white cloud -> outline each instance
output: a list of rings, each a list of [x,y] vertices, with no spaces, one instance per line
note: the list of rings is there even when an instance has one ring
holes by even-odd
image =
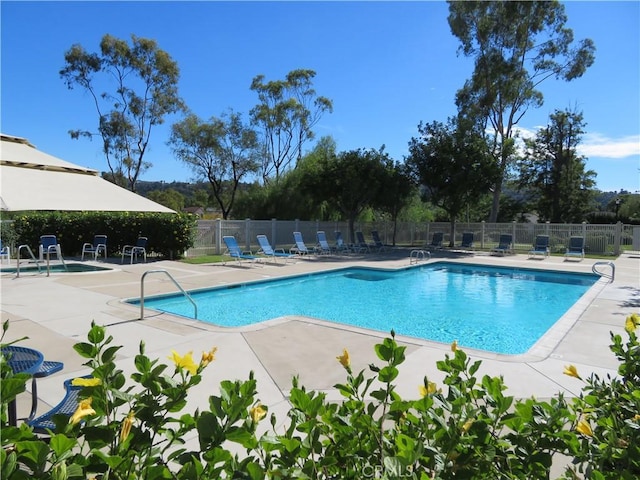
[[[633,135],[617,138],[612,138],[596,133],[584,134],[582,143],[578,147],[578,153],[587,157],[614,158],[624,158],[632,156],[640,155],[640,135]]]

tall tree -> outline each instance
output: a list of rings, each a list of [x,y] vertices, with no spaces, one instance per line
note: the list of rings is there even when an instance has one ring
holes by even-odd
[[[556,223],[563,223],[581,222],[592,209],[591,200],[593,199],[596,173],[585,169],[585,158],[577,154],[577,147],[585,130],[582,113],[556,110],[550,117],[550,122],[548,126],[539,130],[535,138],[524,140],[527,148],[520,165],[520,186],[530,187],[537,195],[537,211],[541,219]]]
[[[459,110],[480,123],[492,138],[493,154],[501,173],[493,188],[493,202],[489,221],[495,222],[498,216],[500,198],[503,182],[515,158],[514,129],[530,107],[537,108],[543,104],[543,96],[537,87],[545,80],[551,77],[568,81],[580,77],[594,61],[595,46],[589,38],[574,46],[573,31],[565,26],[567,19],[563,5],[557,1],[450,1],[448,21],[452,32],[461,42],[460,52],[475,59],[475,67],[471,77],[457,93],[456,100]]]
[[[492,159],[485,138],[481,132],[469,126],[461,119],[449,119],[447,124],[435,121],[430,124],[419,124],[418,129],[420,136],[412,138],[409,144],[409,154],[407,164],[417,185],[421,188],[423,198],[446,211],[451,222],[451,246],[453,246],[455,221],[468,206],[478,202],[496,180],[500,172]]]
[[[241,179],[252,172],[257,172],[259,167],[259,142],[255,131],[243,123],[240,114],[231,112],[205,122],[192,114],[187,116],[184,120],[173,125],[169,142],[176,156],[191,168],[197,178],[208,181],[215,199],[222,212],[224,220],[228,218],[233,207],[236,195]]]
[[[277,183],[281,175],[301,158],[304,143],[314,137],[313,128],[325,112],[332,112],[332,101],[325,97],[318,96],[312,86],[312,80],[316,74],[315,70],[299,69],[288,73],[285,79],[265,82],[264,75],[258,75],[252,80],[251,89],[258,94],[259,104],[251,110],[252,123],[261,129],[264,143],[264,156],[262,164],[262,177],[265,185],[272,179]]]
[[[77,87],[89,93],[98,114],[98,133],[87,130],[73,130],[69,132],[72,138],[100,136],[110,173],[110,181],[135,191],[140,174],[152,165],[143,158],[148,150],[153,126],[162,124],[166,115],[183,109],[183,104],[178,95],[179,70],[176,62],[152,40],[131,36],[131,44],[107,34],[100,41],[100,53],[88,53],[81,45],[75,44],[65,54],[65,66],[59,73],[69,89]],[[111,91],[98,91],[106,85],[113,86]]]
[[[374,206],[384,212],[388,213],[393,223],[392,243],[395,245],[398,218],[402,210],[409,205],[416,191],[415,186],[406,165],[387,158],[385,169],[385,176],[382,181],[383,187],[376,198]]]

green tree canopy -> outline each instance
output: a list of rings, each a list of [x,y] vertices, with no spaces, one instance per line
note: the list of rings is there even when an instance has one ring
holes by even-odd
[[[231,112],[218,118],[214,117],[205,123],[195,115],[189,115],[183,120],[173,125],[169,144],[177,157],[191,168],[198,178],[208,181],[213,195],[222,213],[224,219],[228,218],[233,207],[240,181],[247,175],[259,169],[259,143],[255,131],[243,124],[240,114]]]
[[[564,7],[559,1],[548,1],[515,1],[499,2],[477,1],[449,1],[449,24],[452,32],[461,42],[460,50],[464,55],[475,58],[475,67],[472,76],[457,93],[456,100],[459,111],[480,124],[483,130],[489,132],[494,158],[501,172],[493,187],[493,200],[490,221],[496,222],[503,182],[515,159],[514,128],[530,107],[540,107],[543,102],[543,96],[538,86],[549,77],[570,81],[581,76],[594,61],[595,46],[589,38],[574,45],[573,31],[565,26],[567,20]]]
[[[100,136],[104,152],[110,172],[110,181],[135,191],[139,175],[152,165],[144,159],[148,149],[153,127],[162,124],[166,115],[177,112],[184,107],[178,95],[179,70],[176,62],[152,40],[132,36],[131,44],[107,34],[100,41],[100,53],[89,53],[81,45],[75,44],[65,54],[65,65],[59,74],[69,89],[77,87],[89,93],[98,114],[98,126],[97,133],[87,130],[69,130],[72,138]],[[114,85],[111,90],[99,91],[104,85]]]
[[[494,183],[499,172],[488,151],[488,147],[482,133],[466,126],[465,122],[449,119],[447,124],[435,121],[429,124],[420,124],[418,129],[421,136],[412,138],[409,144],[409,154],[407,164],[416,183],[420,187],[424,199],[441,208],[448,213],[451,224],[451,247],[454,239],[453,231],[455,222],[466,207],[478,202]]]

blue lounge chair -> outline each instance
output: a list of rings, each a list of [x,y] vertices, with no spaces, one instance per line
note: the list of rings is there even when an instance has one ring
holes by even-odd
[[[223,236],[223,240],[227,248],[227,249],[224,255],[229,256],[234,259],[235,259],[238,264],[240,264],[242,260],[250,260],[252,264],[259,263],[262,259],[254,255],[249,251],[242,251],[239,246],[235,237],[231,236]]]
[[[385,251],[387,247],[386,246],[381,240],[379,236],[379,234],[377,230],[372,230],[371,233],[373,240],[374,241],[373,246],[378,249],[378,253],[379,252]]]
[[[257,235],[257,239],[260,247],[260,249],[256,254],[262,254],[268,257],[270,257],[277,261],[277,258],[283,258],[286,263],[287,259],[295,257],[294,255],[285,252],[284,249],[273,249],[266,235]]]
[[[474,248],[473,244],[474,242],[474,233],[472,232],[465,232],[462,234],[462,238],[460,246],[461,249],[469,250],[473,250]]]
[[[492,249],[492,253],[495,253],[499,255],[513,254],[513,238],[511,234],[501,234],[499,239],[498,246]]]
[[[364,238],[363,232],[357,230],[356,235],[356,241],[355,248],[357,248],[359,252],[364,252],[369,253],[370,251],[370,247],[367,243]]]
[[[432,237],[432,241],[431,243],[426,245],[427,250],[433,250],[442,249],[443,237],[443,233],[441,232],[434,232]]]
[[[533,248],[528,252],[530,258],[534,258],[541,254],[543,259],[549,256],[549,235],[537,235],[534,244]]]
[[[290,249],[290,253],[300,255],[300,256],[304,255],[308,255],[314,253],[314,252],[307,247],[303,239],[301,232],[293,232],[294,241],[294,245]]]
[[[85,253],[93,255],[95,262],[102,252],[106,261],[107,257],[107,235],[95,235],[92,243],[85,243],[83,244],[81,260],[83,261]]]
[[[334,251],[341,254],[343,253],[347,254],[351,252],[352,250],[350,246],[344,243],[343,236],[342,238],[342,234],[339,230],[334,232],[335,240],[335,244]]]
[[[147,257],[146,246],[149,238],[141,236],[140,238],[139,236],[135,245],[126,245],[123,247],[122,254],[121,263],[123,263],[125,255],[131,258],[130,262],[132,265],[134,258],[137,259],[139,255],[142,255],[145,263],[146,263]]]
[[[317,231],[317,241],[316,252],[322,254],[329,254],[333,253],[333,251],[327,240],[326,235],[324,231]]]
[[[566,250],[565,255],[565,260],[572,258],[578,258],[578,262],[584,259],[584,237],[580,236],[574,236],[570,238],[569,245]]]

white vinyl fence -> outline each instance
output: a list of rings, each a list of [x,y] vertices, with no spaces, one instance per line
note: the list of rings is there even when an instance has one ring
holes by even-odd
[[[481,250],[488,250],[498,245],[499,234],[508,233],[513,234],[515,251],[523,253],[530,250],[537,235],[550,235],[550,248],[552,253],[564,252],[571,236],[583,236],[585,240],[585,253],[618,255],[622,250],[640,250],[640,246],[632,239],[640,237],[640,226],[617,224],[595,224],[505,223],[481,223],[456,223],[454,237],[454,245],[460,245],[463,232],[472,232],[474,236],[474,245]],[[228,235],[234,236],[242,248],[254,252],[258,250],[257,235],[265,234],[274,248],[283,248],[287,250],[293,245],[293,231],[299,231],[309,246],[316,245],[316,231],[325,231],[331,244],[335,237],[335,232],[340,231],[346,243],[352,242],[347,222],[260,220],[199,220],[194,247],[185,252],[187,257],[224,253],[225,248],[221,237]],[[441,222],[415,223],[409,221],[396,224],[395,245],[404,247],[423,246],[431,241],[433,233],[441,231],[444,235],[443,245],[450,245],[450,223]],[[389,245],[393,244],[393,224],[389,222],[362,222],[355,225],[354,230],[363,232],[367,241],[372,243],[371,230],[377,230],[382,241]]]

